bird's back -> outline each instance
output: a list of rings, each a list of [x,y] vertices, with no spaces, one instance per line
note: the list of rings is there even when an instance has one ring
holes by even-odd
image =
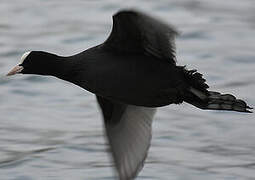
[[[110,99],[135,105],[146,106],[161,106],[173,103],[172,101],[173,97],[166,97],[170,95],[176,95],[173,93],[167,93],[167,90],[173,91],[175,89],[180,88],[184,88],[185,84],[183,78],[180,68],[166,61],[159,60],[154,57],[148,56],[141,54],[127,54],[111,52],[102,46],[98,46],[87,50],[77,55],[82,58],[75,58],[81,61],[76,63],[77,69],[75,70],[77,74],[74,83],[96,94]]]

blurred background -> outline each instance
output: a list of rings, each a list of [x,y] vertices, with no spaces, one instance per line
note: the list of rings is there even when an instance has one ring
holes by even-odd
[[[177,27],[182,34],[176,39],[178,64],[183,65],[187,64],[189,69],[195,68],[204,74],[211,89],[226,93],[232,93],[248,102],[250,106],[255,106],[255,5],[255,0],[233,0],[229,1],[215,0],[125,0],[79,0],[75,1],[63,0],[0,0],[0,180],[84,180],[113,179],[112,164],[107,154],[107,146],[105,141],[102,120],[94,96],[90,93],[67,82],[62,81],[52,77],[43,77],[28,75],[9,77],[4,76],[10,69],[20,61],[20,57],[25,51],[34,50],[43,50],[62,55],[72,55],[104,41],[110,33],[112,24],[111,16],[120,9],[129,7],[136,8],[161,19]],[[138,179],[159,180],[247,180],[255,179],[255,115],[233,112],[203,111],[186,104],[160,107],[153,124],[153,136],[151,148],[143,170],[139,175]]]

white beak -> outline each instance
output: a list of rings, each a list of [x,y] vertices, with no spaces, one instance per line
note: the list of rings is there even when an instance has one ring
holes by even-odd
[[[8,76],[14,75],[21,72],[24,68],[23,67],[23,66],[18,65],[14,67],[7,75]]]

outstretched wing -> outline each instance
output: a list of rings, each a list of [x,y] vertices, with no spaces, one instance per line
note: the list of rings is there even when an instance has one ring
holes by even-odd
[[[106,132],[110,146],[113,158],[120,180],[127,180],[135,178],[136,176],[143,166],[150,145],[151,137],[151,132],[152,120],[156,111],[156,108],[149,108],[117,103],[111,101],[101,97],[97,96],[98,102],[102,110],[103,115],[105,124]]]
[[[174,44],[175,36],[178,34],[175,28],[162,22],[143,13],[132,10],[124,10],[117,13],[113,16],[113,26],[111,34],[105,42],[106,47],[122,53],[141,53],[153,56],[157,58],[167,60],[170,62],[175,63],[175,42]]]

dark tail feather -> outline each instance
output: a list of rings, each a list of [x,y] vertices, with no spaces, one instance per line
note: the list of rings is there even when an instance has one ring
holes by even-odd
[[[252,109],[251,107],[247,106],[247,104],[242,100],[238,99],[234,96],[230,94],[222,94],[218,92],[208,91],[209,86],[206,84],[206,80],[203,78],[202,74],[198,73],[197,70],[188,70],[183,66],[179,66],[189,87],[184,96],[184,101],[189,103],[197,107],[202,109],[219,110],[238,111],[239,112],[247,112],[251,113],[250,109]]]
[[[252,113],[251,109],[254,109],[250,107],[242,100],[238,99],[234,96],[230,94],[222,94],[218,92],[210,91],[206,92],[208,93],[203,92],[191,87],[188,94],[185,99],[185,101],[197,107],[202,109],[215,110],[223,110],[234,111]]]

